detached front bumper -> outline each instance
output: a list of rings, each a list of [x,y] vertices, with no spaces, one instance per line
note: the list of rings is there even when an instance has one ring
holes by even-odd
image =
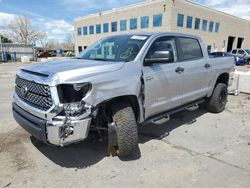
[[[59,119],[50,121],[42,119],[36,116],[35,116],[19,107],[17,104],[13,103],[13,115],[15,119],[18,123],[21,126],[33,136],[47,144],[53,144],[51,145],[61,146],[66,145],[84,140],[88,135],[90,125],[91,121],[91,118],[86,118],[79,120],[72,120],[70,123],[71,128],[72,126],[73,132],[69,136],[65,138],[61,137],[61,132],[63,128],[65,123],[63,119]]]

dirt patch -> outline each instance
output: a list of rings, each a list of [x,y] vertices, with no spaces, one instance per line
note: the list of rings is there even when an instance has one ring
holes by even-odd
[[[7,78],[12,77],[12,74],[6,73],[0,73],[0,78]]]
[[[19,171],[34,166],[31,159],[29,158],[27,150],[24,145],[24,143],[30,141],[29,136],[24,130],[20,128],[19,128],[14,129],[14,130],[4,134],[0,134],[0,154],[3,153],[7,154],[8,157],[11,157],[7,160],[10,161],[11,161],[11,168],[14,170]]]
[[[250,114],[250,108],[246,108],[249,106],[250,106],[250,97],[245,95],[240,95],[242,96],[236,96],[238,97],[233,96],[229,98],[230,102],[231,103],[227,103],[226,108],[225,110],[231,113],[242,115],[245,115]],[[240,100],[238,99],[241,98]]]

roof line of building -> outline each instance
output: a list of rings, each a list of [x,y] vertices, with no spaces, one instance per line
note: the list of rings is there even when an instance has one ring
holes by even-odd
[[[201,3],[194,2],[191,0],[184,0],[190,3],[194,4],[198,6],[201,6],[202,7],[210,10],[216,12],[227,15],[228,16],[230,16],[241,20],[248,21],[250,24],[250,20],[236,16],[222,11],[211,8],[205,5],[199,4]]]
[[[138,6],[138,5],[141,6],[145,4],[151,3],[154,2],[158,2],[167,1],[165,0],[147,0],[145,1],[136,3],[120,7],[114,8],[110,10],[101,11],[96,13],[94,13],[84,16],[79,17],[73,20],[76,21],[84,19],[91,17],[97,16],[101,14],[106,14],[115,12],[124,10]]]
[[[92,17],[99,16],[97,15],[107,14],[115,12],[124,10],[138,6],[141,6],[145,4],[152,3],[167,1],[168,0],[148,0],[141,2],[124,6],[111,9],[112,10],[99,11],[101,12],[94,13],[74,19],[74,22],[79,20],[86,19]],[[193,4],[197,6],[201,6],[201,7],[209,10],[214,12],[223,14],[237,19],[249,22],[250,24],[250,20],[243,18],[241,18],[231,14],[218,10],[211,8],[205,5],[203,5],[199,3],[194,2],[191,0],[183,0],[189,3]],[[174,1],[176,0],[171,0]]]

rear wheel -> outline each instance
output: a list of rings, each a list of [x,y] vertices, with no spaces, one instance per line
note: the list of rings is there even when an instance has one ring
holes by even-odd
[[[117,155],[120,157],[124,157],[129,155],[133,153],[138,147],[138,134],[137,125],[132,107],[127,103],[118,103],[112,106],[112,114],[113,123],[114,123],[116,127],[117,141],[117,147],[116,145],[117,151]]]
[[[222,83],[218,83],[215,87],[215,88],[211,97],[207,99],[207,105],[206,103],[207,110],[214,113],[218,113],[222,112],[225,108],[228,96],[228,88],[226,84]]]

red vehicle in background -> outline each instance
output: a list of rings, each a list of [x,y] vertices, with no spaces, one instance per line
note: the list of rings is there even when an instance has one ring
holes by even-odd
[[[37,57],[40,58],[54,57],[56,56],[56,53],[52,51],[40,51],[37,53]]]

